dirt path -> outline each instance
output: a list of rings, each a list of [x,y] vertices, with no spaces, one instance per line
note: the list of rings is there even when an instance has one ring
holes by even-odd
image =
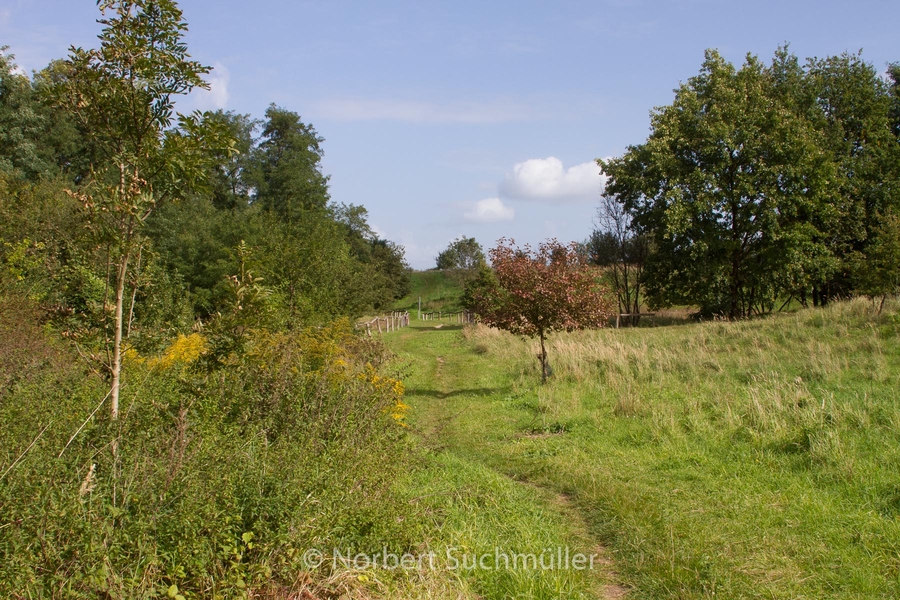
[[[445,330],[418,334],[411,332],[407,335],[428,335],[436,344],[416,344],[411,367],[421,375],[417,383],[407,387],[407,400],[417,414],[416,426],[417,432],[432,450],[453,450],[463,443],[470,446],[478,444],[473,433],[463,421],[468,411],[469,402],[477,402],[479,397],[496,395],[499,391],[483,385],[474,374],[479,370],[471,362],[480,360],[465,348],[456,348],[448,339],[458,339],[458,332]],[[620,584],[610,552],[591,535],[589,523],[573,498],[540,483],[493,468],[494,472],[519,486],[525,486],[535,491],[546,509],[561,515],[569,527],[580,552],[597,555],[599,567],[592,571],[599,592],[598,599],[611,600],[626,598],[628,590]],[[491,468],[491,460],[486,456],[480,457],[470,451],[465,456]]]
[[[603,587],[603,600],[609,600],[624,599],[629,591],[617,582],[618,578],[609,550],[603,545],[598,543],[591,548],[592,553],[598,555],[602,573],[606,582]],[[553,501],[557,508],[572,519],[577,529],[586,535],[589,528],[583,516],[570,497],[564,494],[556,494]]]

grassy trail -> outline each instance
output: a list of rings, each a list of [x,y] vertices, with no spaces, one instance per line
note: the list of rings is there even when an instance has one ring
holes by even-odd
[[[583,514],[570,497],[553,488],[498,467],[496,447],[508,442],[508,428],[517,429],[516,417],[489,410],[490,405],[502,401],[512,390],[503,370],[491,365],[489,357],[473,353],[461,336],[461,326],[418,322],[386,338],[404,365],[407,403],[412,407],[411,424],[432,462],[412,484],[413,493],[433,499],[432,493],[444,499],[437,508],[444,547],[472,549],[473,554],[500,552],[549,556],[547,563],[558,548],[593,558],[593,569],[538,569],[498,571],[464,570],[462,580],[473,595],[488,598],[593,598],[612,599],[624,597],[626,590],[617,584],[609,553],[593,536]],[[426,510],[435,510],[434,501]]]
[[[900,307],[894,302],[880,315],[864,300],[739,323],[717,322],[554,335],[548,349],[556,375],[548,385],[540,386],[535,344],[493,330],[424,322],[384,337],[397,356],[410,407],[410,424],[427,450],[425,464],[409,481],[410,495],[427,498],[419,508],[433,517],[430,544],[536,549],[566,545],[584,550],[604,546],[614,564],[590,573],[464,573],[459,580],[467,594],[485,598],[602,598],[622,591],[605,587],[616,582],[628,588],[628,599],[782,598],[811,599],[900,598]]]

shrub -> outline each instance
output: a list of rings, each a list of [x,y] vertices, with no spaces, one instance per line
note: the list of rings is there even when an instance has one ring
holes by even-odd
[[[173,594],[185,597],[235,597],[273,586],[296,587],[307,570],[301,559],[305,549],[340,547],[372,553],[386,544],[403,552],[412,545],[402,523],[406,504],[395,499],[392,484],[407,466],[401,383],[378,372],[385,350],[378,344],[354,337],[347,322],[292,334],[250,333],[244,353],[230,355],[224,368],[208,369],[201,358],[209,346],[201,333],[177,337],[158,358],[142,356],[132,349],[127,354],[121,418],[112,423],[98,407],[107,387],[101,376],[87,374],[67,348],[55,348],[31,317],[19,315],[13,320],[35,340],[27,353],[42,358],[0,389],[0,446],[7,449],[0,470],[0,506],[4,529],[0,542],[0,595],[7,597],[143,598]],[[5,345],[0,352],[1,363],[16,362],[15,349]],[[9,339],[9,320],[0,333]]]

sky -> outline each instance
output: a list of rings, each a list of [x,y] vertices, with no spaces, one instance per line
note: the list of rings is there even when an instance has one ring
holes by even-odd
[[[208,78],[211,88],[179,101],[180,111],[226,109],[260,118],[271,103],[298,113],[324,137],[323,171],[329,175],[332,201],[366,206],[375,232],[404,246],[408,262],[416,269],[433,268],[437,254],[458,236],[474,237],[488,250],[502,236],[534,245],[552,236],[565,243],[589,237],[604,181],[594,159],[617,156],[648,138],[650,110],[673,102],[673,88],[698,73],[706,49],[713,48],[737,65],[751,52],[768,63],[777,47],[786,43],[802,59],[858,51],[881,71],[900,58],[900,2],[672,0],[516,1],[391,1],[180,0],[189,29],[185,39],[193,57],[214,69]],[[96,47],[99,15],[95,0],[3,0],[0,4],[0,40],[25,72],[43,68],[50,60],[66,57],[69,46]]]

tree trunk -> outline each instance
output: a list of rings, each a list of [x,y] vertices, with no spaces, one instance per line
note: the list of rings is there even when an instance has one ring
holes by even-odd
[[[114,339],[112,359],[110,367],[111,373],[111,389],[110,393],[111,405],[111,416],[113,420],[117,419],[119,410],[119,398],[121,369],[122,365],[121,360],[123,325],[123,312],[126,278],[129,259],[129,253],[126,248],[120,258],[116,273],[115,311],[114,328]]]
[[[142,255],[142,244],[138,249],[137,261],[135,269],[135,277],[134,284],[132,288],[130,307],[125,335],[126,339],[130,337],[134,314],[134,310],[136,299],[136,295],[138,288],[140,274]]]
[[[542,329],[539,334],[541,348],[540,361],[541,359],[542,384],[546,382],[548,374],[547,359],[547,355],[545,345],[545,335]]]
[[[740,289],[739,283],[740,269],[740,240],[738,222],[738,206],[736,201],[732,199],[731,204],[731,240],[732,244],[731,253],[731,266],[730,297],[729,320],[735,320],[740,317],[739,313]]]
[[[740,251],[736,249],[732,253],[731,279],[729,289],[730,300],[729,315],[729,320],[734,321],[749,315],[749,307],[745,309],[741,291],[741,266],[742,268]]]

